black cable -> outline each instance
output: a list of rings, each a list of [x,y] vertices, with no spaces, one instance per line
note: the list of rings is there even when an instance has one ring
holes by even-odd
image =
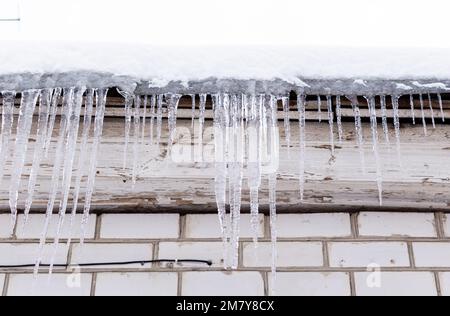
[[[201,263],[210,266],[212,265],[212,261],[210,260],[184,259],[159,259],[155,260],[132,261],[118,262],[93,263],[71,264],[54,264],[53,267],[61,268],[78,267],[90,267],[103,266],[126,265],[141,264],[143,267],[145,264],[156,263]],[[24,268],[28,268],[35,267],[35,264],[25,264],[21,265],[0,265],[0,269],[9,269]],[[43,268],[50,267],[50,264],[40,264],[39,266]]]

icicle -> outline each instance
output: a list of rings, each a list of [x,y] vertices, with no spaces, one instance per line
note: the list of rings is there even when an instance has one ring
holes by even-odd
[[[200,149],[201,161],[203,161],[203,137],[205,121],[205,114],[206,106],[207,94],[200,94],[200,101],[199,108],[200,106],[199,117],[199,147]]]
[[[437,95],[440,108],[440,112],[443,124],[445,121],[445,116],[444,112],[443,105],[442,97],[440,93],[437,94]]]
[[[439,103],[439,108],[441,112],[442,123],[445,123],[445,120],[444,107],[442,103],[442,97],[440,93],[437,94]]]
[[[327,98],[328,118],[330,133],[330,141],[331,153],[333,157],[334,155],[335,150],[334,139],[334,118],[332,106],[332,100],[330,95],[328,95]]]
[[[0,158],[0,183],[2,183],[5,167],[6,162],[9,155],[9,146],[11,137],[14,118],[14,105],[16,96],[16,92],[12,91],[5,91],[1,93],[3,98],[2,117],[1,137]]]
[[[133,121],[134,129],[134,133],[133,138],[134,136],[133,149],[133,154],[132,177],[132,189],[134,189],[137,179],[138,155],[139,157],[138,146],[139,141],[140,121],[140,108],[141,100],[140,96],[135,96],[134,101]]]
[[[375,99],[372,95],[371,97],[366,97],[368,104],[369,108],[371,125],[372,135],[372,146],[375,159],[376,169],[376,179],[379,195],[379,201],[380,207],[382,204],[382,185],[383,181],[379,153],[378,142],[377,120],[375,103]]]
[[[22,93],[22,97],[18,122],[17,129],[16,139],[14,147],[14,154],[11,179],[9,193],[9,204],[11,211],[11,231],[13,231],[17,218],[17,211],[18,193],[25,160],[32,123],[33,116],[36,104],[39,94],[39,90],[30,90]]]
[[[433,129],[437,128],[436,127],[435,123],[434,112],[432,102],[431,95],[432,94],[428,93],[428,98],[429,106],[431,114],[431,117]]]
[[[150,130],[150,143],[153,144],[154,142],[154,122],[156,114],[155,112],[156,102],[156,97],[157,96],[153,95],[151,97],[151,111]]]
[[[320,123],[322,120],[322,116],[321,112],[322,102],[321,97],[319,94],[317,97],[318,114],[318,119]]]
[[[270,218],[271,244],[272,251],[271,274],[271,287],[272,289],[271,294],[272,296],[276,295],[277,271],[277,255],[278,257],[277,250],[277,222],[276,199],[276,184],[277,180],[276,178],[276,174],[271,174],[269,177],[269,184]]]
[[[412,94],[410,95],[410,99],[411,115],[413,125],[415,125],[416,124],[415,119],[415,115],[414,98]]]
[[[361,169],[364,174],[366,173],[365,165],[364,144],[364,139],[361,119],[361,115],[357,96],[349,96],[351,97],[347,97],[351,102],[354,115],[355,124],[356,138],[360,159]]]
[[[36,183],[37,176],[39,172],[41,161],[43,157],[45,148],[45,143],[47,135],[49,112],[50,103],[51,103],[52,90],[43,90],[40,95],[39,110],[38,124],[37,131],[37,135],[33,157],[33,161],[28,183],[27,196],[25,204],[24,219],[23,226],[27,223],[30,210],[33,201],[33,197]]]
[[[86,191],[84,209],[82,218],[81,229],[81,233],[80,244],[83,245],[85,236],[85,230],[88,223],[92,197],[94,190],[95,179],[97,166],[97,159],[98,151],[101,140],[103,128],[105,110],[106,100],[108,89],[97,90],[96,101],[96,109],[94,125],[94,135],[91,153]]]
[[[125,101],[125,141],[124,148],[123,165],[123,169],[125,170],[127,166],[128,148],[130,135],[132,118],[132,111],[133,97],[132,95],[128,93],[124,93]]]
[[[231,246],[231,255],[230,260],[232,269],[236,269],[238,265],[239,244],[241,199],[243,171],[243,134],[241,130],[241,124],[242,120],[240,108],[241,108],[240,99],[235,95],[233,95],[230,100],[228,96],[224,96],[224,104],[230,101],[230,131],[229,140],[230,140],[228,148],[229,152],[229,170],[230,200]]]
[[[84,174],[86,157],[87,145],[89,135],[92,121],[93,108],[95,89],[91,89],[87,92],[84,112],[83,125],[82,138],[80,148],[80,152],[78,162],[75,186],[75,191],[73,197],[73,203],[72,210],[69,227],[69,231],[67,245],[69,246],[71,243],[71,238],[75,219],[78,206],[79,195],[80,191],[81,181]]]
[[[58,251],[61,232],[65,221],[65,217],[67,208],[73,172],[73,166],[76,150],[78,134],[80,119],[81,109],[83,101],[83,95],[85,91],[85,88],[76,88],[74,91],[74,95],[73,106],[69,112],[67,129],[68,127],[68,135],[67,135],[63,170],[62,193],[62,198],[60,202],[58,224],[54,241],[53,250],[53,254],[51,258],[49,273],[51,276],[55,258]]]
[[[163,110],[163,100],[164,96],[162,95],[158,95],[157,100],[157,141],[157,146],[159,147],[161,139],[162,126]]]
[[[400,128],[399,104],[399,97],[395,95],[391,96],[391,97],[394,115],[394,125],[395,129],[396,145],[397,157],[400,168],[402,168],[401,149]]]
[[[424,103],[423,99],[423,95],[421,94],[419,95],[421,111],[422,121],[423,125],[424,135],[427,136],[427,126],[425,116]]]
[[[261,157],[262,153],[261,151],[262,147],[261,140],[262,134],[261,127],[262,119],[259,115],[261,111],[258,111],[255,96],[252,96],[250,102],[250,109],[247,116],[248,122],[248,161],[247,165],[248,173],[248,184],[250,191],[250,201],[251,223],[251,228],[254,245],[256,249],[258,244],[259,212],[259,190],[261,183]]]
[[[194,127],[195,120],[196,102],[196,95],[194,94],[191,95],[192,102],[191,119],[192,119],[191,124],[191,128],[193,131]]]
[[[214,111],[214,131],[215,153],[215,178],[214,182],[215,186],[215,194],[218,211],[218,214],[224,248],[224,267],[228,268],[227,256],[228,258],[227,249],[227,234],[228,230],[226,220],[225,221],[226,211],[227,163],[226,153],[227,143],[227,139],[226,135],[229,122],[228,109],[228,104],[223,103],[222,96],[217,94],[212,96]]]
[[[148,96],[144,96],[143,105],[142,123],[141,140],[141,145],[143,146],[145,142],[145,131],[147,114]]]
[[[282,99],[284,115],[284,123],[285,135],[286,145],[288,149],[288,156],[290,156],[290,142],[291,138],[290,127],[290,118],[289,114],[290,110],[289,97],[283,97]]]
[[[304,195],[305,175],[305,168],[306,146],[306,136],[305,132],[306,122],[305,96],[299,94],[297,99],[297,103],[299,115],[299,132],[300,136],[299,148],[300,152],[299,159],[299,172],[300,194],[300,198],[303,203],[304,199]]]
[[[46,138],[44,146],[45,150],[44,156],[47,158],[52,138],[56,116],[61,95],[62,91],[62,89],[57,87],[54,91],[52,98],[49,116],[48,127],[46,135]]]
[[[341,106],[341,96],[337,95],[339,96],[336,96],[336,111],[337,119],[338,135],[339,143],[342,143],[343,135],[342,115]]]
[[[55,201],[59,186],[59,181],[61,169],[61,165],[64,157],[64,142],[66,134],[68,128],[69,116],[74,105],[74,89],[65,89],[64,91],[63,106],[61,114],[59,132],[56,147],[55,156],[53,162],[53,168],[51,182],[51,186],[48,199],[44,225],[40,239],[38,250],[38,256],[36,260],[34,271],[35,278],[36,279],[43,256],[43,249],[46,241],[48,230],[53,213]]]
[[[168,120],[169,132],[168,149],[167,149],[169,154],[171,154],[171,152],[175,136],[176,128],[177,112],[179,103],[181,96],[182,95],[172,94],[170,96],[166,96],[166,101],[168,98]]]
[[[390,142],[389,137],[389,133],[387,119],[386,101],[386,97],[387,96],[384,95],[380,96],[380,104],[381,108],[382,122],[383,130],[385,138],[386,143],[389,144]]]

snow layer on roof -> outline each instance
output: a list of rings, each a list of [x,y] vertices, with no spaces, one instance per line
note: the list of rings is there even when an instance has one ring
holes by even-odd
[[[0,47],[0,75],[23,73],[41,74],[80,71],[103,73],[132,77],[137,80],[149,80],[153,86],[164,86],[171,81],[185,82],[213,78],[221,79],[258,80],[268,80],[279,79],[291,83],[301,85],[301,79],[351,79],[359,80],[382,79],[450,79],[450,49],[400,48],[342,48],[320,47],[239,47],[235,46],[225,47],[183,47],[169,46],[159,47],[140,44],[53,42],[39,42],[29,41],[15,42],[3,41]]]

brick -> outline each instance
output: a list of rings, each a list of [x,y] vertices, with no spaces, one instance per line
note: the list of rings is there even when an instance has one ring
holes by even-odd
[[[152,252],[153,248],[153,244],[109,243],[88,243],[81,248],[79,244],[74,245],[73,247],[71,264],[78,264],[102,262],[112,262],[139,261],[145,261],[152,260],[153,256]],[[119,269],[152,267],[150,263],[143,266],[139,264],[135,264],[133,265],[126,265],[108,266],[107,268],[112,269],[112,268]],[[107,266],[98,266],[92,268],[105,268]]]
[[[221,232],[218,217],[216,214],[195,214],[191,215],[186,215],[186,223],[185,238],[221,238]],[[249,214],[242,214],[240,222],[240,234],[241,238],[252,238],[253,234],[251,228],[251,218]],[[258,237],[264,237],[264,215],[260,213],[259,218]],[[227,217],[227,221],[229,222],[229,217]]]
[[[329,251],[330,265],[333,267],[366,267],[372,264],[376,264],[382,267],[406,267],[410,266],[408,251],[406,243],[400,242],[372,242],[368,243],[360,242],[336,242],[334,243],[329,243]]]
[[[35,295],[44,296],[89,296],[91,291],[92,275],[90,274],[80,274],[76,275],[70,274],[53,274],[50,283],[48,281],[48,275],[44,274],[38,275],[36,286],[32,287],[35,281],[33,274],[12,274],[9,279],[9,283],[7,291],[7,296],[31,296]]]
[[[348,213],[324,213],[320,214],[279,214],[277,225],[279,238],[292,238],[299,237],[297,238],[318,237],[347,237],[351,236],[351,232],[350,217]]]
[[[45,214],[30,214],[28,222],[25,228],[23,225],[24,215],[19,215],[16,235],[18,239],[40,239],[45,221]],[[81,214],[77,214],[74,221],[72,232],[70,233],[70,221],[71,215],[68,214],[65,219],[60,237],[63,239],[67,239],[70,235],[74,239],[79,239],[81,235],[81,226],[82,216]],[[95,235],[96,219],[96,215],[90,215],[88,224],[85,229],[85,239],[93,239]],[[58,215],[54,215],[51,220],[47,236],[51,239],[55,237],[56,235],[59,219]]]
[[[348,273],[308,272],[278,272],[276,278],[275,295],[286,296],[350,296],[351,292],[350,287],[350,281]],[[270,273],[269,276],[269,290],[272,291],[272,278]]]
[[[9,244],[5,243],[0,245],[0,265],[13,265],[34,264],[36,260],[38,248],[38,243],[25,243],[21,244],[17,243],[13,243]],[[55,264],[66,264],[68,255],[68,247],[65,245],[59,245],[58,252],[55,257]],[[42,263],[50,263],[50,260],[53,254],[54,248],[52,244],[47,244],[44,248],[44,253]]]
[[[223,244],[220,242],[161,242],[159,245],[158,259],[191,259],[212,260],[213,264],[213,267],[223,267]],[[205,267],[205,264],[189,263],[183,263],[183,266],[196,267]]]
[[[11,224],[11,216],[8,214],[0,214],[0,238],[7,239],[7,238],[11,238],[11,228],[10,230]]]
[[[141,273],[99,273],[97,276],[95,294],[97,296],[173,296],[177,295],[178,281],[178,277],[176,273],[166,273],[162,272],[152,273]]]
[[[168,238],[179,238],[179,214],[104,214],[101,219],[101,227],[100,234],[101,238],[112,239],[145,239]]]
[[[379,273],[379,279],[376,278],[372,272],[366,272],[362,273],[355,273],[355,278],[356,294],[359,296],[436,296],[437,292],[433,273],[429,272],[373,272],[375,273]]]
[[[186,272],[182,274],[182,295],[185,296],[264,296],[264,284],[262,274],[258,272]]]
[[[370,236],[393,237],[397,236],[414,237],[437,237],[434,214],[430,213],[410,213],[380,212],[372,213],[368,212],[366,213],[360,213],[358,218],[359,232],[361,236]]]
[[[422,242],[418,243],[413,243],[413,249],[415,261],[417,267],[450,267],[450,243],[432,242]]]
[[[440,286],[442,295],[445,296],[450,296],[450,272],[441,272],[443,273],[439,273]]]
[[[323,245],[319,242],[277,242],[277,267],[314,267],[323,266]],[[253,243],[244,243],[243,253],[244,261],[244,266],[249,267],[270,267],[272,259],[272,247],[270,242],[258,243],[257,255],[255,255],[255,249]]]

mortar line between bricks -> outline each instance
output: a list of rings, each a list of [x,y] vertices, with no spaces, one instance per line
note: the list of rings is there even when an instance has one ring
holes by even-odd
[[[183,278],[183,274],[182,272],[178,272],[177,275],[177,295],[178,297],[182,296],[182,286]]]
[[[415,258],[414,253],[413,244],[410,242],[407,243],[408,252],[411,268],[416,268]]]
[[[98,274],[99,273],[95,272],[90,275],[92,275],[91,286],[90,296],[95,296],[96,290],[97,276]]]
[[[271,296],[269,282],[269,273],[267,272],[261,272],[261,275],[263,279],[263,288],[264,296],[267,297]]]
[[[437,293],[438,296],[442,296],[442,292],[440,278],[440,273],[438,272],[434,272],[434,276],[435,282]]]
[[[270,222],[270,216],[268,216],[264,215],[263,230],[263,237],[260,241],[266,240],[270,240],[271,233]]]
[[[443,217],[445,216],[444,213],[440,212],[436,212],[435,215],[435,222],[437,235],[439,239],[445,239],[445,233]]]
[[[96,218],[95,230],[94,237],[95,240],[100,240],[101,238],[101,228],[103,217],[103,215],[98,215]]]
[[[349,272],[349,276],[350,292],[350,296],[357,296],[356,289],[355,276],[353,271],[351,272]]]
[[[361,237],[357,238],[339,237],[302,237],[300,238],[278,238],[278,242],[321,242],[325,241],[330,242],[351,242],[355,243],[380,242],[386,242],[390,243],[401,242],[423,242],[446,243],[450,243],[450,238],[440,239],[433,237]],[[223,241],[219,238],[190,238],[181,240],[177,238],[160,238],[138,239],[129,239],[119,238],[117,239],[101,239],[97,240],[91,239],[85,240],[85,244],[126,244],[135,243],[170,242],[215,242],[220,243]],[[1,239],[0,244],[34,244],[39,243],[39,239],[25,239],[21,240]],[[241,238],[241,242],[252,243],[252,238]],[[264,243],[270,243],[272,240],[264,238],[265,239],[259,239],[259,242]],[[73,244],[79,244],[79,240],[75,239]],[[61,243],[67,242],[67,239],[61,239]],[[54,239],[48,239],[47,242],[50,242]]]
[[[4,284],[3,285],[2,292],[2,296],[7,296],[7,293],[9,285],[10,277],[10,273],[6,273],[8,274],[5,274]]]
[[[325,240],[322,244],[323,259],[323,263],[324,267],[330,267],[330,262],[329,253],[328,244]]]
[[[353,212],[355,213],[350,213],[350,220],[352,236],[353,238],[358,239],[360,235],[359,232],[358,218],[360,213],[358,212]]]
[[[186,229],[187,216],[186,215],[182,215],[180,216],[179,217],[179,229],[178,236],[179,234],[179,239],[186,239],[187,234]]]
[[[153,245],[152,255],[152,259],[154,260],[158,259],[159,255],[159,247],[160,243],[159,242],[155,242],[151,244]],[[154,268],[158,267],[158,264],[156,263],[152,263],[152,267]]]

